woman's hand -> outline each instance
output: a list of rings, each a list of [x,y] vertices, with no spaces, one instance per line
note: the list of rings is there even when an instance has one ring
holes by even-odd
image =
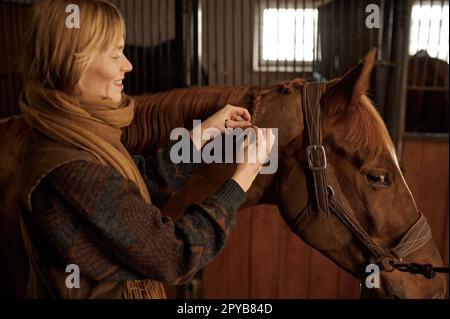
[[[247,109],[233,105],[227,104],[226,106],[214,114],[205,121],[201,126],[205,129],[212,127],[219,129],[221,133],[224,133],[226,128],[240,128],[244,129],[252,125],[251,120],[251,116]]]
[[[251,186],[254,180],[259,173],[265,162],[270,156],[275,140],[275,136],[272,131],[272,129],[263,129],[264,134],[260,140],[258,137],[258,128],[254,125],[253,127],[256,133],[256,139],[253,143],[249,143],[248,138],[244,141],[244,147],[243,151],[244,157],[244,162],[237,165],[236,170],[232,177],[241,187],[246,193]],[[247,154],[258,154],[259,152],[262,156],[261,157],[251,158],[246,157]],[[255,149],[257,153],[252,153]]]
[[[232,105],[228,104],[221,109],[201,123],[201,136],[203,136],[203,131],[204,131],[210,128],[215,128],[219,130],[222,135],[224,133],[226,128],[240,128],[244,129],[252,126],[251,120],[251,116],[247,109]],[[201,140],[201,145],[196,145],[200,150],[207,141],[208,140]],[[190,133],[191,139],[193,139],[193,129]]]

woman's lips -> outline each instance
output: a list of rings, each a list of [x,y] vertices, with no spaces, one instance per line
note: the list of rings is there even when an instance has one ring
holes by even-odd
[[[122,90],[124,86],[123,85],[121,81],[116,81],[114,82],[114,86],[115,86],[120,89]]]

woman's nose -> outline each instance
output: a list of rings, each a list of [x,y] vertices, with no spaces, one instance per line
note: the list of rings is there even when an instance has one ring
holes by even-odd
[[[131,63],[125,55],[124,58],[124,62],[122,68],[124,73],[132,71],[133,67]]]

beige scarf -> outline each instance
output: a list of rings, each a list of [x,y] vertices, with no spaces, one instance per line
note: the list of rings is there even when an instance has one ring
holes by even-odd
[[[151,200],[145,183],[132,158],[121,142],[122,128],[127,126],[132,122],[134,115],[134,101],[124,94],[121,103],[115,103],[110,99],[101,99],[88,93],[78,96],[71,96],[63,92],[43,88],[35,84],[28,84],[24,90],[19,100],[19,105],[25,120],[29,125],[57,142],[86,151],[94,155],[102,164],[110,166],[117,171],[124,177],[132,181],[137,185],[144,200],[150,204]],[[156,281],[150,280],[137,281],[133,280],[124,282],[124,298],[166,298],[162,284]]]
[[[118,171],[122,176],[134,182],[138,187],[142,196],[147,203],[151,203],[150,197],[144,181],[133,160],[121,142],[122,128],[127,126],[132,122],[134,115],[134,101],[129,97],[124,95],[120,104],[115,103],[109,99],[101,99],[85,93],[79,97],[72,97],[60,91],[45,89],[36,85],[29,84],[24,91],[19,102],[20,108],[27,123],[45,135],[58,142],[90,152],[103,164],[111,167]]]

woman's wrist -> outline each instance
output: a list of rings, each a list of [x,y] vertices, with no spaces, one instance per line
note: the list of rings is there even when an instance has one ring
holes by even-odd
[[[257,175],[258,175],[258,172],[254,172],[250,173],[246,170],[242,170],[242,171],[239,170],[235,172],[231,178],[232,179],[241,186],[241,187],[246,193],[248,191]]]

